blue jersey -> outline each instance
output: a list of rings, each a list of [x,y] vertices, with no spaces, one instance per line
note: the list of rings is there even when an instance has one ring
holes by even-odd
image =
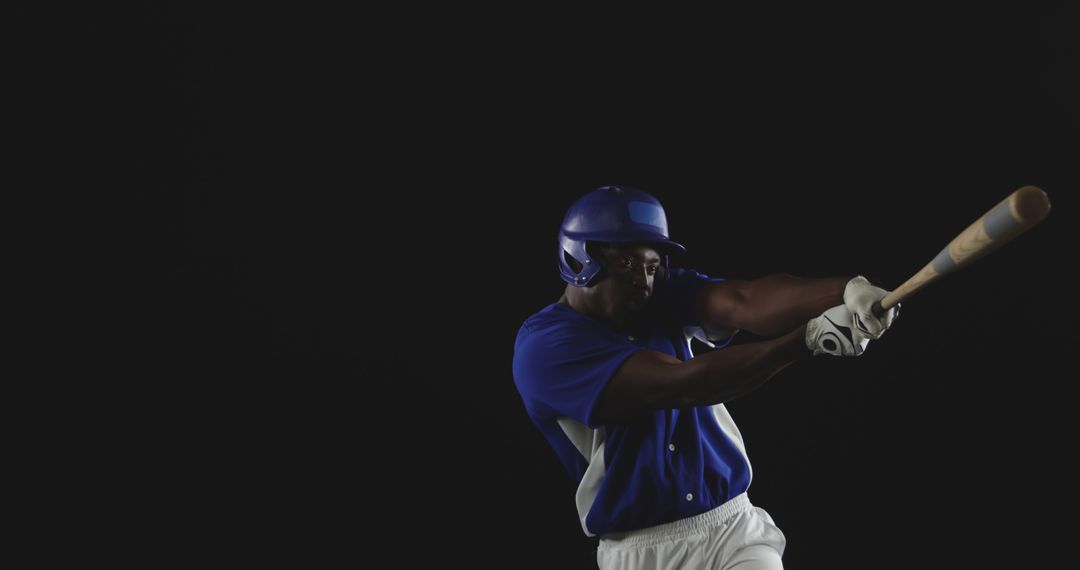
[[[643,348],[671,355],[683,361],[691,359],[690,337],[705,338],[694,315],[694,300],[699,287],[715,280],[692,270],[671,269],[669,278],[656,284],[647,331],[634,336],[620,333],[602,322],[582,314],[563,304],[551,304],[527,319],[518,332],[513,362],[513,376],[530,418],[547,439],[570,474],[579,484],[576,501],[582,527],[588,536],[648,527],[701,514],[748,490],[752,472],[737,428],[723,405],[654,411],[626,423],[601,423],[594,415],[595,405],[608,382],[626,359]]]

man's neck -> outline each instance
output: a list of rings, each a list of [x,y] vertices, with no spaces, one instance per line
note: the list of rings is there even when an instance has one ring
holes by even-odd
[[[579,313],[604,323],[617,331],[629,330],[631,323],[623,323],[617,322],[597,311],[593,311],[586,294],[582,291],[567,284],[563,294],[558,301],[558,303],[567,305]]]
[[[587,310],[587,305],[582,292],[570,285],[566,285],[562,295],[558,302],[569,306],[578,312],[586,315],[590,315],[590,311]]]

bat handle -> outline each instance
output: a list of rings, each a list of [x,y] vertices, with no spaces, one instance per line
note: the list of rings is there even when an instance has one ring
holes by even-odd
[[[887,310],[883,308],[880,300],[873,302],[871,307],[871,311],[875,317],[881,317],[885,314]]]

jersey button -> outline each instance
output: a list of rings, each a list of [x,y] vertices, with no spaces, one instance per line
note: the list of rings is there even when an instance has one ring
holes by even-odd
[[[687,493],[685,497],[687,501],[691,501],[693,498],[693,497],[692,493]]]
[[[668,449],[672,452],[676,451],[675,450],[675,445],[672,443],[670,443],[668,447]]]

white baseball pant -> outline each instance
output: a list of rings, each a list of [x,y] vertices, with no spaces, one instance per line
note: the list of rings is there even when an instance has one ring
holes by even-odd
[[[603,535],[600,540],[597,557],[600,570],[669,570],[690,569],[733,570],[783,570],[781,558],[787,540],[766,511],[752,505],[745,492],[712,510],[693,517],[639,530]]]

